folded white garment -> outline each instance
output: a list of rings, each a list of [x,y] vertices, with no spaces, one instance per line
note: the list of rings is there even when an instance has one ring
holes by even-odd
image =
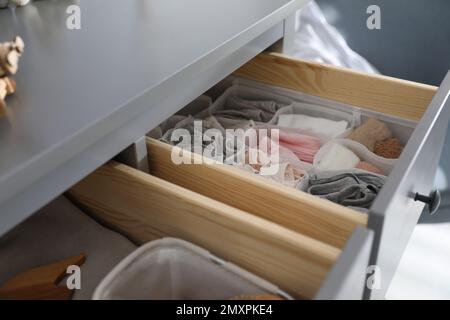
[[[352,151],[345,147],[337,143],[332,142],[325,145],[322,150],[317,153],[316,158],[314,162],[314,166],[317,170],[324,171],[345,170],[352,169],[356,167],[360,161],[359,157],[355,155]]]
[[[315,117],[299,114],[279,114],[277,125],[281,127],[298,129],[307,130],[310,132],[321,135],[324,135],[330,138],[335,138],[344,133],[348,126],[348,122],[344,120],[338,121],[331,120],[323,118]]]
[[[164,238],[147,243],[139,248],[124,259],[104,278],[94,293],[93,300],[222,300],[246,294],[257,295],[275,295],[290,299],[290,297],[274,285],[259,277],[233,264],[222,260],[206,250],[184,240],[172,238]]]

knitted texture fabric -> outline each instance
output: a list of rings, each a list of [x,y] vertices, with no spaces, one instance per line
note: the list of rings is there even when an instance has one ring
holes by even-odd
[[[373,152],[374,150],[375,143],[392,137],[392,133],[388,126],[382,122],[374,118],[370,118],[362,125],[358,128],[353,131],[347,138],[358,142],[366,146],[369,150]]]
[[[350,172],[346,173],[342,173],[329,178],[323,178],[321,179],[313,176],[310,178],[308,192],[313,195],[315,195],[345,206],[349,206],[365,208],[369,208],[372,204],[385,182],[385,178],[380,176],[368,173],[357,173]]]
[[[403,150],[403,146],[397,138],[392,138],[377,142],[374,147],[374,153],[377,155],[382,157],[391,159],[395,159],[399,158]]]

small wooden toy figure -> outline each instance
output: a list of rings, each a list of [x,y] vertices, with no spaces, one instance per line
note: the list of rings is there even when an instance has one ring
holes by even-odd
[[[9,4],[13,4],[17,6],[23,6],[27,5],[30,1],[31,0],[0,0],[0,9],[5,8],[7,8]]]
[[[15,82],[10,76],[15,74],[18,70],[18,62],[24,51],[24,42],[18,35],[14,40],[10,42],[0,43],[0,108],[4,108],[6,106],[5,101],[6,96],[11,94],[15,92],[16,86]]]
[[[16,84],[14,80],[8,77],[4,77],[0,78],[0,109],[6,108],[6,104],[4,100],[6,96],[14,93],[16,89]]]

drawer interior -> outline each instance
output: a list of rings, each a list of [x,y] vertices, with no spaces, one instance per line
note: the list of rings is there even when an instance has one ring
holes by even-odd
[[[350,134],[373,117],[388,128],[393,145],[380,145],[380,150],[387,149],[404,149],[436,92],[436,87],[411,82],[384,76],[363,74],[346,69],[307,62],[274,53],[262,53],[236,71],[231,78],[227,78],[206,93],[213,101],[212,106],[204,105],[208,110],[202,110],[199,105],[181,110],[179,115],[190,116],[196,120],[204,120],[222,108],[226,109],[227,99],[237,97],[247,101],[254,100],[281,101],[286,104],[294,103],[290,113],[302,113],[304,107],[307,114],[323,114],[330,119],[340,118],[353,123],[345,134],[321,142],[321,146],[317,154],[326,154],[322,150],[335,142],[352,151],[361,161],[359,165],[370,165],[371,169],[361,169],[365,172],[371,171],[386,177],[385,181],[389,180],[390,174],[399,162],[409,162],[413,159],[400,159],[402,154],[397,151],[395,156],[383,156],[359,141],[351,140]],[[168,171],[178,169],[173,167],[169,170],[166,165],[162,170],[162,165],[154,165],[154,174],[164,176],[175,183],[184,183],[184,187],[190,187],[188,181],[182,182],[183,176],[174,174],[171,178]],[[149,137],[160,138],[166,142],[170,137],[168,128],[160,136],[150,133]],[[269,122],[268,128],[278,128],[277,121],[279,110]],[[203,188],[204,190],[196,189],[198,193],[207,192],[209,196],[214,198],[214,190]],[[308,172],[317,172],[316,163],[312,163],[313,169],[304,169]],[[184,120],[170,126],[177,128]],[[296,187],[304,192],[309,187]],[[153,156],[157,157],[165,151],[159,151]],[[331,211],[340,211],[334,205]],[[361,211],[370,212],[370,206]],[[252,211],[248,204],[244,210]],[[217,194],[224,201],[225,195]],[[323,177],[328,177],[333,175],[319,174]],[[318,110],[306,110],[314,107]],[[158,150],[162,148],[153,144]],[[191,170],[182,168],[183,172]],[[339,209],[344,213],[348,210]],[[223,128],[228,129],[224,124]]]
[[[219,257],[236,264],[277,285],[283,290],[297,298],[313,298],[342,251],[342,247],[335,247],[223,203],[164,180],[116,162],[109,162],[69,190],[70,198],[82,206],[85,210],[110,227],[119,231],[140,244],[166,236],[181,238],[203,247]]]
[[[386,77],[360,74],[349,70],[300,61],[276,54],[261,54],[236,71],[233,77],[224,80],[206,93],[215,102],[205,103],[205,96],[183,109],[158,129],[162,131],[158,134],[150,131],[147,143],[149,154],[149,166],[151,174],[222,202],[272,221],[291,229],[335,246],[342,246],[356,226],[367,226],[368,209],[358,211],[288,187],[229,166],[213,165],[176,165],[171,159],[172,148],[167,142],[171,128],[176,127],[190,117],[201,120],[206,118],[221,105],[226,109],[226,102],[231,96],[246,99],[288,100],[294,104],[307,104],[307,108],[317,106],[317,110],[307,111],[313,114],[323,112],[332,118],[344,116],[353,127],[349,132],[360,126],[370,118],[375,118],[387,126],[393,135],[403,146],[407,145],[410,138],[435,91],[434,87]],[[347,147],[365,162],[380,168],[382,176],[389,176],[399,159],[388,159],[377,155],[362,144],[349,140],[345,135],[338,139],[329,139]],[[199,159],[194,161],[182,161],[188,163],[207,163],[206,158],[186,151],[179,153],[187,159]],[[323,142],[320,151],[328,142]]]

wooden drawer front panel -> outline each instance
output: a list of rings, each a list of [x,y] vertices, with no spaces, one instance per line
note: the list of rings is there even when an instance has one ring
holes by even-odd
[[[221,164],[213,165],[196,165],[192,164],[184,165],[176,165],[171,160],[172,146],[153,139],[147,139],[147,145],[149,153],[149,166],[151,174],[178,185],[258,216],[276,223],[290,229],[339,248],[343,247],[356,226],[367,226],[367,214],[363,214],[330,202],[251,174],[230,166]],[[184,151],[184,155],[188,159],[201,156]]]

